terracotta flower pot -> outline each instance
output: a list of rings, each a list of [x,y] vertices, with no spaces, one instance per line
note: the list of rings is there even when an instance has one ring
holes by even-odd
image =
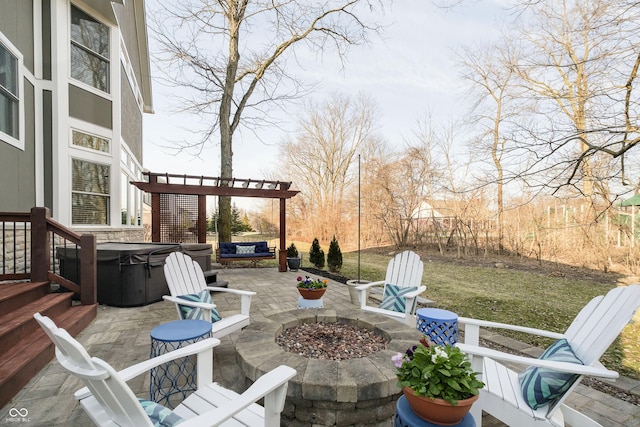
[[[442,399],[431,399],[427,397],[416,396],[413,391],[408,387],[403,387],[402,391],[410,406],[414,413],[423,419],[432,423],[440,425],[453,425],[457,424],[464,418],[471,408],[472,404],[479,398],[479,394],[470,398],[458,401],[458,405],[454,406]]]
[[[326,288],[317,289],[313,289],[297,288],[300,294],[304,299],[311,300],[315,300],[319,299],[323,296],[326,291]]]

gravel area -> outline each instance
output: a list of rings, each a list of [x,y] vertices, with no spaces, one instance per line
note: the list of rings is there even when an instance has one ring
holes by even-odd
[[[340,360],[365,357],[375,352],[386,348],[386,341],[380,336],[370,330],[338,323],[308,323],[295,327],[289,328],[276,338],[276,342],[287,351],[309,358],[333,360]]]

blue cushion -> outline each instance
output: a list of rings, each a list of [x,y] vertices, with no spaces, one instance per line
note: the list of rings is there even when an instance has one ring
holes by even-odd
[[[204,318],[204,310],[200,308],[187,306],[183,305],[179,305],[180,312],[183,319],[208,320]],[[177,297],[189,301],[207,303],[212,304],[213,302],[209,290],[204,290],[196,294],[181,295]],[[215,308],[211,310],[211,320],[210,318],[211,323],[221,320],[221,317]]]
[[[258,253],[269,253],[269,249],[266,241],[261,241],[259,242],[255,242],[255,252]]]
[[[529,406],[533,409],[537,409],[550,403],[557,398],[561,397],[573,384],[580,376],[576,374],[566,373],[545,368],[533,367],[529,367],[519,375],[519,380],[523,397]],[[578,364],[584,364],[574,353],[566,339],[560,339],[550,346],[538,359],[548,360]]]
[[[231,242],[220,242],[219,245],[220,250],[220,254],[235,254],[236,252],[236,244]]]
[[[391,284],[386,284],[384,288],[383,300],[379,306],[379,308],[390,310],[402,313],[405,313],[406,305],[406,300],[405,295],[418,289],[417,287],[402,287]],[[410,312],[414,310],[412,306]]]
[[[141,399],[138,399],[148,417],[149,417],[155,427],[172,427],[186,421],[169,409],[155,402]]]

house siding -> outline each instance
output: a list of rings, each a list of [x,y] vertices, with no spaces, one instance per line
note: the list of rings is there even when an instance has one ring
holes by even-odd
[[[86,225],[84,232],[122,233],[127,236],[142,236],[142,226],[120,225],[121,197],[128,190],[120,188],[121,174],[126,173],[138,180],[142,166],[143,111],[152,111],[148,71],[141,70],[142,64],[149,68],[144,17],[144,0],[126,0],[123,5],[102,0],[0,0],[0,32],[13,51],[22,56],[21,68],[23,89],[20,98],[20,118],[24,123],[18,143],[14,141],[0,141],[0,205],[0,211],[27,212],[34,206],[45,206],[51,209],[54,218],[67,226],[72,226],[72,176],[71,161],[77,159],[109,165],[113,183],[110,188],[110,225]],[[110,29],[110,92],[104,93],[71,78],[69,55],[70,44],[69,35],[71,2]],[[100,152],[75,145],[71,142],[72,129],[110,140],[110,152]],[[113,5],[119,19],[111,10]],[[74,226],[79,231],[83,228]]]
[[[51,5],[50,0],[42,0],[42,76],[44,80],[52,80],[52,70],[51,47],[51,33],[52,29],[51,20]]]
[[[51,91],[43,91],[43,168],[44,186],[43,190],[44,194],[44,205],[51,210],[52,215],[56,215],[53,209],[54,204],[53,201],[53,181],[53,123],[52,119],[53,115],[53,100]]]
[[[33,16],[33,2],[30,0],[2,0],[2,5],[0,8],[0,29],[5,35],[23,55],[25,67],[32,73],[34,72],[34,39]]]
[[[138,83],[142,81],[141,74],[141,65],[139,59],[141,55],[137,41],[136,26],[136,20],[135,22],[136,13],[134,5],[134,2],[125,2],[124,6],[118,4],[114,4],[114,10],[120,26],[121,36],[124,41],[135,76],[135,78]]]
[[[121,119],[122,137],[127,144],[132,153],[141,164],[142,162],[142,114],[123,68],[121,66]]]
[[[23,99],[25,107],[25,146],[24,151],[7,144],[0,143],[0,182],[4,183],[0,187],[0,211],[27,212],[35,205],[36,195],[35,178],[34,174],[35,166],[35,141],[34,125],[35,121],[34,108],[34,87],[25,79]]]
[[[113,129],[112,101],[91,93],[72,84],[69,84],[69,116],[109,129]]]

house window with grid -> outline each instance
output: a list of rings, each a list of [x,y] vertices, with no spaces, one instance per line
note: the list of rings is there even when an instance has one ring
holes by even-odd
[[[19,115],[20,101],[19,84],[20,80],[19,71],[19,58],[12,53],[0,40],[0,139],[6,140],[11,143],[20,139]]]
[[[109,216],[110,208],[110,166],[77,159],[72,159],[72,224],[77,225],[107,225],[111,222]]]
[[[109,27],[97,21],[76,7],[72,5],[71,10],[71,77],[77,80],[94,87],[104,92],[109,92],[109,69],[110,65],[109,56]]]

